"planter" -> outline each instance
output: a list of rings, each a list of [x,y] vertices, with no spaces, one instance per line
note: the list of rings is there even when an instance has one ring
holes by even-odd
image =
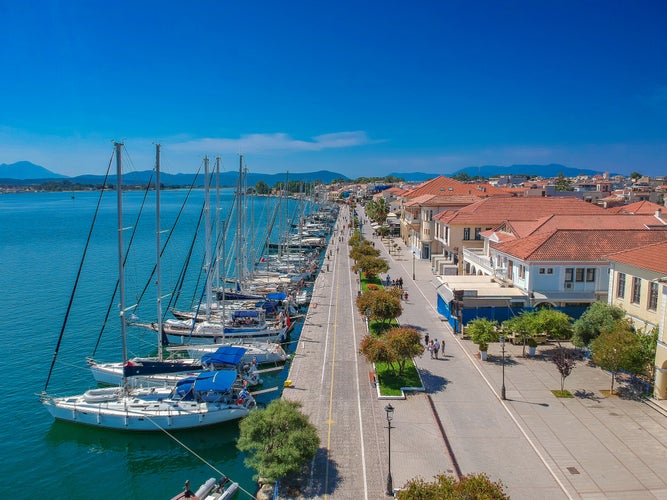
[[[528,355],[531,356],[535,356],[536,352],[536,347],[533,347],[529,346],[528,349]]]
[[[479,351],[480,357],[480,358],[482,361],[486,361],[487,359],[487,351]]]

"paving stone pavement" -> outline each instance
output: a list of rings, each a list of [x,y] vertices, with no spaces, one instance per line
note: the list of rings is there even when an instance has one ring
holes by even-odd
[[[536,358],[523,358],[520,346],[506,345],[505,381],[507,401],[501,400],[502,360],[499,344],[491,344],[488,361],[479,361],[474,344],[455,335],[436,312],[436,294],[429,262],[413,258],[404,244],[397,239],[399,252],[388,253],[386,243],[364,232],[389,261],[391,278],[402,277],[409,297],[399,321],[447,342],[445,358],[436,360],[426,355],[415,359],[426,391],[408,393],[405,399],[382,400],[368,378],[371,368],[358,352],[358,344],[367,331],[365,322],[353,306],[359,287],[348,257],[349,215],[342,211],[322,272],[315,283],[313,298],[289,374],[293,387],[284,389],[283,398],[299,401],[320,432],[321,446],[299,498],[386,499],[388,463],[388,431],[384,407],[390,402],[395,409],[391,432],[391,470],[394,488],[419,475],[428,480],[440,472],[485,473],[493,480],[501,480],[512,499],[610,498],[629,499],[667,499],[667,409],[635,400],[603,397],[599,390],[609,388],[609,374],[580,361],[566,381],[566,388],[577,396],[572,399],[557,399],[550,390],[560,388],[560,376],[548,357],[550,346],[540,346]],[[343,241],[337,239],[346,225]]]

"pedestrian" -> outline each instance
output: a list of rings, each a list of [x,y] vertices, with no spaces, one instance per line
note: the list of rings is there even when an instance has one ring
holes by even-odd
[[[445,357],[445,340],[443,339],[441,343],[441,353],[443,360]]]
[[[425,345],[428,345],[429,343],[429,339],[430,337],[428,333],[425,333],[424,335],[424,339]]]
[[[433,340],[431,340],[428,345],[428,349],[430,353],[430,355],[432,359],[434,358],[434,354],[433,350],[434,348],[434,344]]]
[[[434,350],[435,359],[438,359],[438,355],[440,347],[440,344],[437,339],[434,339],[433,352]]]

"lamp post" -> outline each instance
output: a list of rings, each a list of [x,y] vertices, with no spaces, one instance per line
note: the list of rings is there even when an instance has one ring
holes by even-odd
[[[412,274],[413,282],[415,279],[415,253],[414,236],[415,232],[413,231],[413,238],[412,247],[413,245],[412,252]]]
[[[393,415],[394,409],[390,403],[385,408],[388,427],[388,470],[386,490],[386,494],[389,496],[393,496],[393,484],[391,472],[391,428],[392,430],[391,422]]]
[[[506,400],[505,374],[505,337],[501,335],[500,338],[500,342],[502,350],[502,377],[501,398],[502,400]]]

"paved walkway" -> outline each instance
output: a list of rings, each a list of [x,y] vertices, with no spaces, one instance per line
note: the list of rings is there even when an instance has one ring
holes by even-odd
[[[435,311],[435,295],[429,261],[414,261],[415,282],[412,278],[413,259],[401,241],[398,252],[389,253],[379,239],[373,239],[391,265],[391,278],[402,277],[410,297],[399,320],[447,343],[445,359],[435,360],[426,355],[416,359],[426,389],[425,393],[413,393],[404,400],[391,400],[395,408],[391,439],[391,468],[394,488],[419,475],[428,480],[440,472],[485,473],[494,480],[501,480],[512,499],[609,498],[667,498],[667,415],[642,402],[615,398],[603,398],[599,390],[609,388],[609,375],[581,361],[566,382],[566,388],[578,396],[572,399],[558,399],[549,391],[560,388],[560,375],[547,357],[549,346],[541,346],[535,359],[522,358],[520,346],[506,345],[505,381],[507,400],[501,401],[502,367],[499,344],[491,345],[489,360],[482,362],[476,356],[476,345],[455,335]],[[285,390],[282,397],[303,402],[304,410],[321,432],[321,447],[302,498],[383,498],[389,465],[385,405],[369,382],[369,367],[357,349],[367,327],[353,305],[359,287],[348,257],[347,236],[342,243],[334,236],[330,248],[331,256],[315,284],[314,297],[289,375],[295,386]],[[339,225],[349,225],[343,211]]]

